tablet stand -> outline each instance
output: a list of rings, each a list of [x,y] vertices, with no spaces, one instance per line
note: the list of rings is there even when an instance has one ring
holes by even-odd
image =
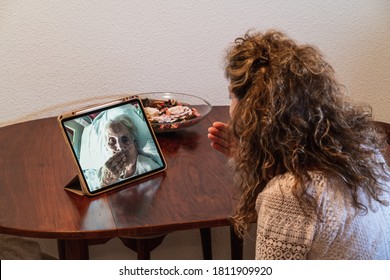
[[[84,191],[83,193],[82,188],[80,182],[79,175],[77,175],[66,185],[64,186],[65,190],[75,193],[79,195],[84,195]]]

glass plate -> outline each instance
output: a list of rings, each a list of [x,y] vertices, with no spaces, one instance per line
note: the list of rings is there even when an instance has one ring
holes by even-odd
[[[136,94],[141,100],[145,108],[146,113],[151,124],[155,132],[164,132],[175,131],[195,125],[205,118],[210,112],[212,108],[209,102],[199,97],[192,95],[180,93],[162,92],[152,92],[148,93]]]

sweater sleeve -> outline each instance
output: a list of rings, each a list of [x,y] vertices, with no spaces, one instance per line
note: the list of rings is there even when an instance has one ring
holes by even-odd
[[[297,201],[290,191],[294,183],[292,176],[285,175],[276,177],[268,183],[266,187],[259,195],[257,199],[256,207],[258,215],[256,242],[256,259],[280,260],[285,259],[295,260],[302,259],[306,259],[312,243],[316,225],[315,219],[305,216]]]

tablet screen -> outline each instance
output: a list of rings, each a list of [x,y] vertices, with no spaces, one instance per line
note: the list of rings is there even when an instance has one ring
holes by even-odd
[[[62,118],[61,123],[67,137],[77,163],[83,180],[88,192],[93,195],[156,173],[165,169],[166,165],[154,134],[143,110],[141,102],[137,97],[113,105],[101,106],[95,110],[91,109],[86,112]]]

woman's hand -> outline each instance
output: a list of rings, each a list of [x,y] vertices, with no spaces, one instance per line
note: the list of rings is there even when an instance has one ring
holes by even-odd
[[[232,156],[232,147],[231,138],[229,130],[229,126],[225,123],[219,122],[214,122],[212,128],[211,126],[208,130],[208,138],[212,141],[211,146],[216,150],[224,154],[225,156],[230,157]]]
[[[111,157],[109,158],[105,164],[105,166],[114,176],[119,177],[120,174],[125,170],[126,166],[126,156],[124,152],[125,151],[121,151],[116,153]]]
[[[119,180],[120,176],[126,169],[126,157],[125,153],[122,151],[115,154],[107,160],[107,161],[103,166],[100,172],[101,180],[102,185],[108,185],[113,183]]]

